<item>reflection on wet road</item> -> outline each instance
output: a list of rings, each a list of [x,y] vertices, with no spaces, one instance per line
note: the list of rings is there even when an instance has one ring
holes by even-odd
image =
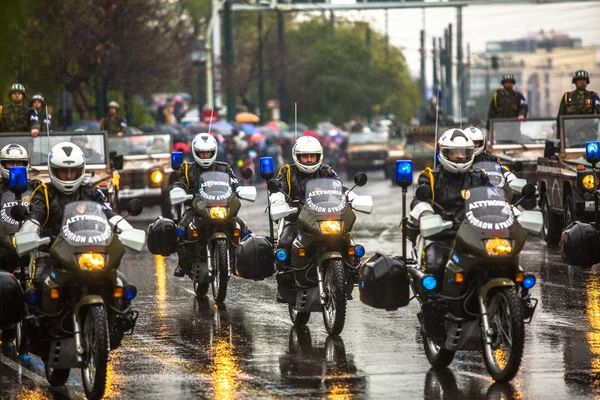
[[[123,347],[112,353],[106,398],[115,399],[277,398],[476,399],[580,399],[600,397],[600,269],[585,270],[561,264],[557,250],[548,250],[542,241],[533,237],[523,252],[522,265],[539,278],[532,294],[540,300],[533,322],[527,326],[525,352],[521,371],[510,384],[494,385],[486,370],[481,356],[475,353],[458,353],[449,370],[432,371],[424,354],[418,329],[416,303],[394,312],[372,309],[360,303],[356,292],[348,308],[346,327],[339,338],[327,337],[320,314],[313,314],[307,328],[297,329],[291,326],[286,306],[275,302],[275,279],[255,282],[232,277],[226,305],[218,308],[209,300],[195,301],[190,280],[172,276],[177,257],[155,257],[145,251],[140,254],[127,253],[122,272],[139,288],[135,303],[140,315],[134,335],[125,338]],[[0,359],[0,399],[62,399],[83,397],[79,371],[72,371],[71,379],[65,388],[51,390],[45,382],[41,360],[23,360],[6,350]],[[358,192],[373,194],[376,208],[371,216],[359,215],[356,224],[357,242],[364,244],[369,255],[376,251],[398,254],[400,246],[398,223],[400,219],[399,190],[391,188],[387,182],[375,179]],[[255,232],[267,232],[262,190],[257,204],[244,203],[242,214]],[[134,223],[143,228],[152,218]]]

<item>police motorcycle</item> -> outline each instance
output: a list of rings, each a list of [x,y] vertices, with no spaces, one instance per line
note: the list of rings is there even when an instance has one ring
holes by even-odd
[[[171,204],[175,206],[191,200],[191,208],[184,212],[177,225],[171,220],[160,218],[148,228],[149,232],[148,246],[151,253],[167,256],[175,252],[179,248],[185,250],[180,253],[180,265],[187,264],[181,258],[185,257],[191,260],[192,268],[186,272],[192,281],[195,294],[199,298],[206,296],[210,284],[215,303],[221,303],[225,301],[229,279],[236,266],[235,251],[240,242],[241,235],[248,232],[242,232],[237,225],[237,216],[241,206],[240,199],[254,202],[258,193],[253,186],[238,186],[234,193],[229,174],[215,171],[202,173],[199,192],[189,195],[181,188],[173,188],[170,193]],[[183,162],[183,154],[179,152],[173,153],[172,165],[174,170],[179,168]],[[249,169],[244,169],[241,176],[245,179],[250,179],[254,173]]]
[[[288,304],[290,319],[296,327],[307,325],[312,312],[322,312],[326,331],[331,335],[339,335],[344,328],[347,300],[353,290],[360,260],[365,251],[363,246],[354,244],[351,233],[356,217],[354,210],[368,214],[372,211],[372,197],[355,195],[350,188],[347,192],[338,178],[317,178],[306,181],[305,197],[295,208],[285,204],[278,207],[269,204],[271,218],[275,221],[279,220],[278,237],[281,233],[285,224],[284,217],[298,213],[297,222],[299,226],[299,233],[293,243],[289,254],[283,249],[278,249],[275,254],[276,260],[282,262],[291,256],[291,269],[278,273],[279,293]],[[271,193],[280,192],[290,199],[281,189],[281,183],[276,180],[270,180],[267,187]],[[355,187],[367,184],[367,174],[359,173],[354,176]]]
[[[537,304],[537,299],[532,298],[530,292],[536,281],[535,276],[524,271],[519,264],[519,254],[525,244],[526,232],[538,234],[542,227],[543,219],[540,211],[518,211],[517,204],[512,206],[505,190],[499,187],[476,187],[462,192],[465,203],[465,218],[461,223],[432,201],[431,188],[423,186],[416,190],[417,199],[433,205],[441,214],[433,214],[433,208],[417,222],[412,215],[410,221],[403,215],[403,243],[409,236],[414,245],[411,258],[406,264],[411,288],[422,308],[418,315],[426,356],[433,367],[446,367],[451,363],[457,350],[483,350],[484,360],[489,373],[498,382],[509,382],[519,370],[524,347],[525,323],[531,321]],[[445,267],[433,275],[426,273],[423,257],[426,246],[452,230],[456,232]],[[410,161],[399,161],[397,165],[397,182],[404,187],[412,185],[412,166]],[[535,187],[521,178],[509,182],[510,190],[521,194],[523,199],[535,197]]]
[[[137,287],[126,283],[118,276],[117,271],[126,247],[139,252],[145,244],[146,236],[144,231],[126,227],[124,217],[115,217],[109,221],[99,203],[87,201],[77,201],[65,206],[61,230],[49,250],[52,266],[50,276],[45,280],[41,292],[30,286],[25,293],[26,313],[21,326],[26,347],[43,360],[47,379],[51,386],[61,386],[67,382],[71,368],[81,367],[85,395],[90,399],[100,399],[105,390],[109,352],[119,347],[124,334],[132,334],[139,313],[131,308],[131,302],[137,295]],[[17,253],[21,256],[31,252],[30,275],[40,246],[49,245],[51,237],[40,237],[36,232],[20,231],[14,235]],[[22,206],[14,206],[11,213],[14,220],[21,221],[27,220],[27,209]],[[139,200],[132,200],[127,207],[130,216],[141,214],[143,206]],[[11,190],[20,191],[17,186]]]

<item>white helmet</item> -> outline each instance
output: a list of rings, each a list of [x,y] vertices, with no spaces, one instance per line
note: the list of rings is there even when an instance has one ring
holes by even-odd
[[[215,162],[217,155],[218,145],[216,139],[211,135],[207,133],[201,133],[196,135],[192,142],[193,156],[197,164],[203,168],[208,168],[212,166]],[[210,152],[210,158],[203,158],[199,156],[201,152]]]
[[[320,167],[322,163],[323,153],[323,149],[321,143],[315,138],[311,136],[305,136],[298,138],[292,150],[292,154],[294,162],[298,169],[302,172],[309,174],[316,172]],[[304,164],[300,162],[298,156],[304,154],[317,155],[317,162],[308,163]]]
[[[76,145],[69,142],[62,142],[55,145],[51,150],[48,157],[48,170],[51,182],[60,192],[69,195],[75,192],[80,186],[84,179],[86,162],[84,152]],[[72,176],[61,176],[66,171],[71,171]]]
[[[22,146],[18,144],[10,144],[3,147],[0,151],[0,172],[1,176],[5,179],[9,179],[9,169],[7,166],[7,162],[11,161],[14,162],[24,162],[28,170],[29,168],[29,156],[27,150]]]
[[[473,142],[475,147],[474,152],[475,157],[479,155],[484,151],[485,145],[485,138],[483,132],[478,128],[473,126],[469,126],[464,131],[470,138]]]
[[[463,173],[468,171],[472,166],[474,159],[474,145],[472,140],[460,129],[448,129],[441,137],[438,142],[440,154],[440,161],[443,167],[450,172],[455,173]]]

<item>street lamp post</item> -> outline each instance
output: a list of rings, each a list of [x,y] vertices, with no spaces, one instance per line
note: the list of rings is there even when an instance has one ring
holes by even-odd
[[[204,68],[206,64],[207,58],[207,54],[206,41],[203,39],[199,39],[194,42],[192,46],[191,55],[192,60],[193,64],[198,66],[198,101],[199,119],[201,119],[204,108],[205,97],[204,90]]]

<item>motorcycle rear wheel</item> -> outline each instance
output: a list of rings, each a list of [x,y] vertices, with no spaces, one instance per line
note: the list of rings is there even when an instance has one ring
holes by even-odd
[[[214,301],[216,303],[223,303],[226,297],[229,277],[228,254],[228,244],[226,240],[222,239],[214,242],[213,251],[213,256],[212,260],[213,264],[213,272],[214,278],[211,283]]]
[[[107,318],[104,305],[100,304],[93,304],[87,308],[83,318],[84,322],[82,332],[82,343],[84,350],[83,362],[81,369],[85,394],[88,399],[101,399],[105,391],[107,371],[107,364],[109,349],[109,343]]]
[[[323,317],[326,330],[331,335],[339,335],[343,330],[345,322],[347,300],[345,286],[345,273],[343,263],[339,258],[334,260],[329,260],[328,264],[325,270],[324,282],[324,286],[326,293],[326,301],[323,310]]]
[[[524,339],[525,333],[521,301],[514,287],[504,287],[493,292],[487,299],[487,308],[490,327],[494,332],[492,339],[492,344],[488,345],[484,340],[484,360],[491,377],[498,382],[507,382],[513,379],[519,370],[524,348]]]

